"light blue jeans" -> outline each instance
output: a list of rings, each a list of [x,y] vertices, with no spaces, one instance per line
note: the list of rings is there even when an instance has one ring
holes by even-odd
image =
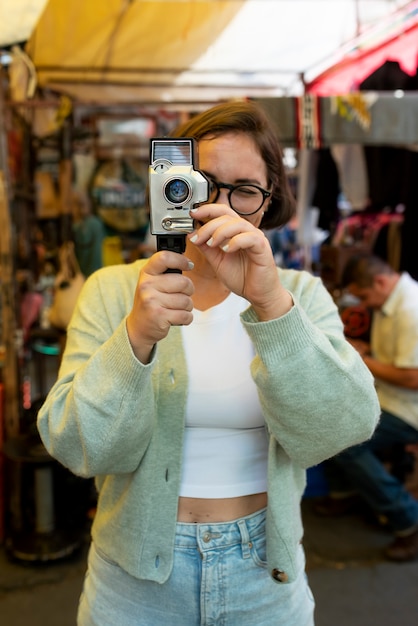
[[[304,571],[305,560],[302,545],[299,549],[299,577],[292,584],[283,584],[272,581],[266,567],[265,532],[265,510],[232,522],[211,524],[194,524],[178,523],[172,575],[165,584],[135,579],[111,562],[92,545],[89,554],[88,568],[79,607],[78,626],[206,626],[269,626],[273,624],[289,626],[313,626],[314,601]]]
[[[386,411],[382,411],[380,421],[372,438],[364,443],[348,449],[324,463],[325,473],[331,492],[342,492],[354,489],[375,514],[386,517],[393,530],[398,533],[409,530],[418,524],[418,501],[405,489],[404,485],[387,470],[380,457],[384,453],[393,449],[393,445],[403,445],[418,442],[418,431],[414,428],[396,416]]]

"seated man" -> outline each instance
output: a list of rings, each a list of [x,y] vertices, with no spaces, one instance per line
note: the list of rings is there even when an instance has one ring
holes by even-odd
[[[418,284],[409,274],[395,272],[387,263],[374,256],[361,256],[350,259],[344,271],[343,283],[364,305],[372,310],[370,345],[362,341],[351,340],[374,376],[382,412],[380,422],[371,440],[347,450],[326,462],[325,469],[330,489],[330,496],[316,505],[316,513],[324,515],[340,514],[349,510],[355,500],[348,495],[355,493],[364,501],[377,517],[386,521],[397,537],[385,550],[386,557],[392,560],[407,561],[418,559],[418,502],[404,487],[401,481],[389,472],[383,460],[386,453],[395,447],[418,442]]]

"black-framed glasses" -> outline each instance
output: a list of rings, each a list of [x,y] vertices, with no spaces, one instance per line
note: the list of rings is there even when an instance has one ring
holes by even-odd
[[[221,189],[228,189],[228,199],[230,207],[237,213],[245,216],[254,214],[260,210],[266,199],[271,196],[271,192],[253,184],[244,184],[234,185],[216,181],[209,178],[209,194],[208,203],[215,203],[219,197]]]

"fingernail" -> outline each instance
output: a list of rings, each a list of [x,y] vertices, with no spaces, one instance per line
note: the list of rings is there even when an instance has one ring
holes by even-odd
[[[191,237],[190,236],[190,240],[193,244],[194,243],[197,241],[198,237],[198,235],[196,234],[194,235]]]
[[[207,242],[207,244],[209,247],[213,245],[213,238],[211,237]]]
[[[227,252],[229,249],[229,244],[225,244],[224,246],[221,246],[221,249],[225,252]]]
[[[198,207],[193,207],[190,209],[190,213],[193,213],[197,211],[198,209]]]
[[[188,269],[191,270],[194,268],[194,263],[192,261],[188,261]]]

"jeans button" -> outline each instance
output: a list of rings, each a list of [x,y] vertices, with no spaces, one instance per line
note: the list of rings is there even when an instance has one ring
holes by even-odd
[[[211,536],[210,532],[205,532],[202,537],[203,541],[207,543],[211,540]]]

